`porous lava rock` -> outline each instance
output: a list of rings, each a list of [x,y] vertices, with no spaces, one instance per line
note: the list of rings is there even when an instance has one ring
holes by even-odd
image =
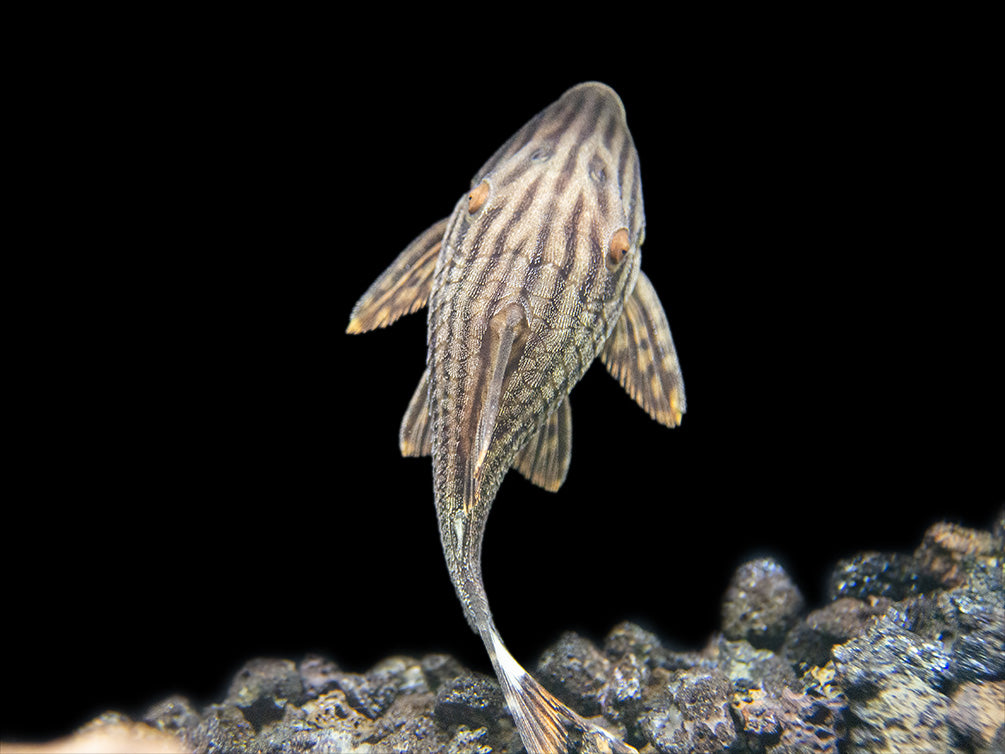
[[[722,603],[723,628],[699,648],[676,651],[648,628],[624,621],[599,640],[568,631],[530,665],[542,683],[581,714],[616,733],[643,754],[698,752],[744,754],[935,752],[946,754],[987,754],[1004,750],[1005,738],[1005,508],[987,532],[945,523],[933,525],[913,553],[862,552],[841,560],[833,569],[827,603],[808,610],[796,582],[774,561],[762,559],[743,564],[734,575]],[[473,672],[447,654],[391,657],[366,670],[344,668],[331,659],[313,654],[299,659],[256,658],[237,671],[224,698],[199,710],[177,693],[130,717],[120,712],[102,716],[80,733],[155,734],[194,754],[359,752],[366,753],[518,754],[523,748],[495,678]],[[581,753],[596,749],[596,741],[572,737]]]

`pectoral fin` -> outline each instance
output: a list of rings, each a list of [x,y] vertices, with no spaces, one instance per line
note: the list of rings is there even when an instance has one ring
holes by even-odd
[[[571,410],[567,396],[548,419],[544,426],[534,434],[515,459],[514,466],[522,475],[535,485],[552,492],[557,491],[565,480],[571,460]]]
[[[402,455],[408,457],[417,457],[431,455],[431,426],[429,421],[428,400],[428,394],[430,373],[428,367],[424,372],[417,388],[410,402],[403,418],[399,433],[399,445]]]
[[[436,263],[448,219],[443,219],[430,227],[412,241],[387,269],[376,280],[354,306],[346,333],[355,334],[390,325],[400,317],[418,310],[425,306],[429,297]]]
[[[640,271],[637,284],[632,294],[626,301],[622,315],[600,353],[600,357],[609,371],[621,384],[638,404],[660,423],[672,427],[680,424],[686,408],[683,380],[666,316],[655,290],[645,274]]]

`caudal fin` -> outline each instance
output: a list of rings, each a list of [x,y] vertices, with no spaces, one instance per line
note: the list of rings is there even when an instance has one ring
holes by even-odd
[[[609,732],[586,720],[557,699],[540,685],[508,652],[494,626],[490,625],[482,635],[504,694],[509,709],[528,754],[564,754],[593,752],[609,754],[638,754],[636,749],[626,744]]]

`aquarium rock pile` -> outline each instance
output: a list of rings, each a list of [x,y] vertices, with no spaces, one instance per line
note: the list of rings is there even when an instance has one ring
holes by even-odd
[[[931,527],[914,553],[864,552],[837,563],[830,578],[828,602],[810,610],[789,575],[772,559],[751,561],[737,570],[723,599],[721,631],[698,651],[671,651],[658,636],[633,623],[616,624],[600,642],[569,632],[543,653],[533,671],[542,683],[571,707],[622,736],[642,753],[734,752],[748,754],[937,752],[941,754],[1005,752],[1005,508],[986,532],[944,522]],[[198,711],[182,696],[169,697],[134,719],[112,713],[89,725],[90,730],[106,725],[168,733],[185,750],[200,754],[242,752],[306,753],[339,752],[382,753],[515,754],[523,750],[495,678],[468,670],[446,654],[391,657],[362,673],[323,657],[250,660],[233,679],[227,697]]]

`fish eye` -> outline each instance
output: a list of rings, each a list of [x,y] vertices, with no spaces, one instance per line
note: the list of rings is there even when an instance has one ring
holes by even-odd
[[[631,247],[627,229],[621,228],[612,235],[610,240],[606,259],[608,268],[612,271],[618,267],[629,252]]]
[[[468,194],[468,211],[473,214],[481,208],[486,202],[489,192],[489,186],[488,181],[484,180]]]

